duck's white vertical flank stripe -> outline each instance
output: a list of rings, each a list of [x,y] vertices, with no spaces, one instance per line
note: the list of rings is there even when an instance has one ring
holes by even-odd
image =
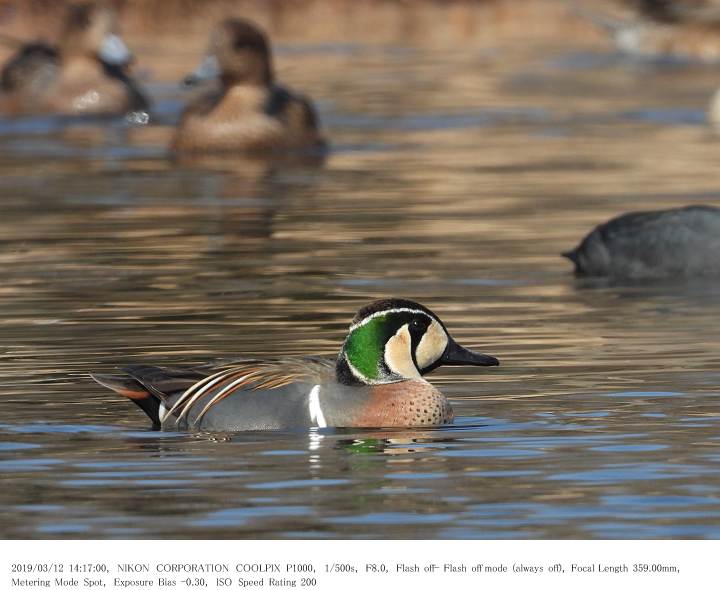
[[[164,422],[165,413],[166,415],[167,411],[162,402],[161,402],[158,409],[159,418],[160,422]]]
[[[328,426],[321,408],[319,399],[320,385],[315,385],[312,389],[309,395],[309,412],[311,420],[315,422],[318,427],[323,428]]]

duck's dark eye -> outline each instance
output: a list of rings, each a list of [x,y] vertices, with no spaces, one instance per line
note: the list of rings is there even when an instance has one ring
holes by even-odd
[[[410,325],[410,329],[418,331],[422,329],[422,324],[420,320],[416,319],[413,319]]]

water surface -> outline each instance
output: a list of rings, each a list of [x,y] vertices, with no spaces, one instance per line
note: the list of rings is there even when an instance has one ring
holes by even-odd
[[[704,125],[704,107],[717,74],[703,68],[638,64],[569,47],[434,51],[415,46],[285,46],[279,50],[287,81],[314,95],[333,148],[324,166],[273,164],[248,160],[171,163],[164,148],[183,96],[168,82],[150,84],[161,103],[155,124],[142,128],[73,126],[45,119],[0,124],[0,396],[0,502],[3,536],[11,538],[240,538],[719,538],[720,526],[720,285],[610,284],[577,281],[560,255],[596,224],[628,210],[720,202],[720,146]],[[88,380],[89,371],[108,372],[123,362],[182,364],[235,355],[336,354],[353,313],[370,299],[389,296],[416,298],[438,313],[459,342],[502,359],[499,369],[441,369],[432,379],[452,400],[458,420],[447,428],[407,431],[319,431],[217,435],[153,433],[139,409]]]

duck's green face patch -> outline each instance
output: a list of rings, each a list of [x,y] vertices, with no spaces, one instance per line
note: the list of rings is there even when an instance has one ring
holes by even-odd
[[[383,356],[385,343],[394,332],[391,329],[388,315],[380,316],[357,328],[348,336],[345,346],[345,353],[348,361],[361,375],[370,380],[375,381],[380,378],[380,362]]]

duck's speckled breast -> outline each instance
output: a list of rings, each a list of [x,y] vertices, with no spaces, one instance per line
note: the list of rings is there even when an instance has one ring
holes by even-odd
[[[332,400],[332,392],[319,393],[328,425],[342,427],[420,427],[435,426],[452,423],[454,418],[452,407],[444,395],[428,382],[422,379],[415,379],[363,388],[343,387],[344,400]]]

